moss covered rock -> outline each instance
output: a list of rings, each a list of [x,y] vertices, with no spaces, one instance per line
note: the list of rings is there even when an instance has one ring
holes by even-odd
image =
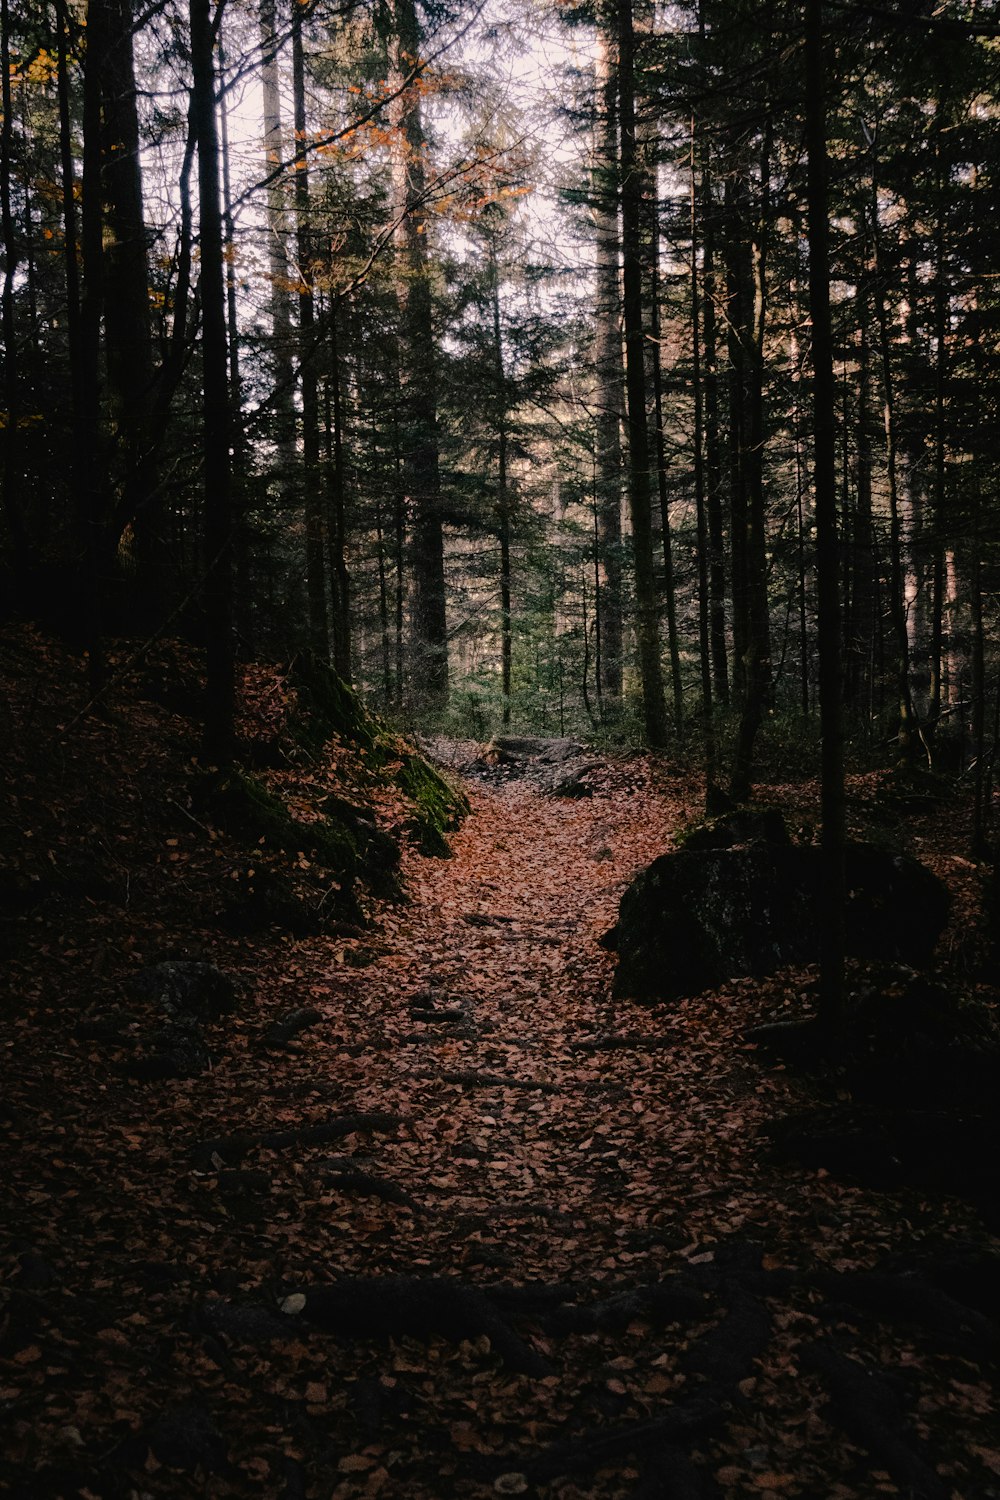
[[[619,957],[614,987],[617,996],[655,1002],[708,991],[736,977],[761,977],[783,968],[814,963],[819,957],[823,859],[817,847],[757,842],[741,847],[684,850],[659,857],[635,880],[622,896],[618,924],[604,941]],[[921,967],[928,963],[950,911],[947,890],[931,872],[912,857],[853,842],[846,849],[847,900],[845,910],[846,945],[851,956]]]
[[[287,669],[286,680],[295,689],[297,701],[293,728],[298,740],[314,750],[334,737],[357,748],[369,777],[391,781],[413,805],[413,815],[403,823],[403,832],[412,838],[422,853],[443,858],[451,854],[445,834],[457,828],[470,809],[466,796],[417,752],[408,747],[366,707],[359,695],[326,663],[308,652],[300,654]],[[369,863],[374,872],[385,871],[388,850],[370,828],[360,830],[356,815],[344,815],[343,799],[329,798],[330,815],[363,843],[362,861]]]
[[[348,827],[328,819],[321,822],[306,823],[292,816],[282,799],[256,778],[235,767],[223,772],[210,772],[198,777],[192,786],[192,804],[224,831],[241,841],[288,853],[309,853],[328,869],[354,876],[359,863],[357,842]]]
[[[225,899],[217,915],[222,928],[233,935],[249,936],[275,927],[298,937],[306,937],[340,929],[344,923],[355,924],[362,918],[351,888],[346,885],[332,892],[313,886],[298,889],[285,872],[254,864],[234,871],[231,879],[225,883]]]
[[[353,803],[338,795],[332,794],[324,798],[321,809],[330,828],[337,830],[351,840],[357,861],[356,873],[378,894],[392,900],[401,893],[396,873],[400,858],[400,845],[392,835],[379,827],[370,808]]]
[[[695,824],[684,831],[678,840],[678,847],[690,851],[726,849],[750,845],[788,846],[791,842],[782,813],[776,808],[754,806],[737,808]]]
[[[243,770],[232,768],[223,773],[211,772],[198,777],[192,787],[192,802],[202,816],[244,844],[293,855],[305,854],[337,878],[339,890],[333,906],[337,914],[357,917],[358,909],[352,888],[360,881],[387,899],[397,899],[401,892],[395,872],[399,856],[398,842],[378,828],[371,814],[338,797],[327,799],[321,819],[307,823],[293,816],[279,796]],[[241,892],[235,907],[246,911],[247,930],[277,924],[293,931],[319,930],[309,917],[296,914],[302,899],[262,886],[263,874],[258,874],[253,891]]]
[[[458,828],[469,810],[468,800],[462,791],[451,783],[419,754],[413,752],[404,756],[395,777],[398,786],[414,805],[415,812],[404,830],[412,836],[423,854],[447,858],[451,852],[445,834]]]
[[[358,693],[327,664],[310,652],[302,652],[290,664],[285,678],[296,693],[298,704],[293,720],[293,733],[304,743],[314,748],[337,736],[369,751],[375,748],[384,732],[380,724],[368,711]]]

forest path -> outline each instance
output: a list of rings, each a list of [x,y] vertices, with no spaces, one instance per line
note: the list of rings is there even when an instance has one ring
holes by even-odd
[[[364,1055],[366,1082],[354,1108],[397,1111],[413,1122],[404,1187],[442,1212],[441,1231],[457,1218],[462,1240],[451,1247],[450,1268],[477,1258],[521,1276],[606,1275],[619,1256],[695,1242],[747,1172],[746,1105],[735,1112],[732,1099],[746,1073],[743,1053],[720,1049],[718,1035],[705,1038],[679,1013],[674,1024],[609,997],[614,963],[597,942],[614,922],[621,890],[634,873],[667,846],[682,810],[663,788],[573,801],[543,797],[515,782],[502,790],[472,788],[474,812],[453,840],[453,860],[415,863],[407,871],[413,902],[385,920],[386,953],[357,980],[355,993],[378,1051]],[[467,1241],[468,1215],[498,1220],[498,1232]],[[433,1006],[454,1013],[437,1022]]]
[[[474,807],[445,861],[405,855],[410,902],[382,910],[370,932],[348,936],[222,938],[211,922],[186,936],[248,982],[238,1009],[204,1028],[211,1063],[182,1076],[137,1075],[132,1034],[151,1023],[142,1009],[110,1013],[108,1030],[66,1026],[61,994],[18,1029],[19,1086],[5,1180],[8,1244],[0,1240],[0,1393],[10,1420],[10,1459],[0,1462],[0,1493],[50,1500],[76,1495],[218,1500],[482,1500],[513,1493],[553,1500],[768,1500],[913,1494],[928,1500],[995,1500],[997,1403],[988,1378],[999,1346],[993,1323],[956,1299],[994,1283],[970,1253],[991,1247],[972,1210],[913,1191],[873,1192],[771,1158],[765,1127],[810,1096],[784,1072],[763,1067],[745,1041],[746,1027],[784,1005],[799,1012],[805,976],[791,974],[652,1009],[612,1000],[613,959],[598,946],[629,878],[667,846],[693,791],[645,760],[608,766],[589,801],[548,799],[525,783],[470,787]]]
[[[418,1497],[511,1493],[568,1497],[867,1495],[899,1492],[892,1481],[934,1500],[951,1494],[878,1365],[920,1367],[913,1394],[926,1417],[949,1370],[937,1351],[936,1318],[957,1315],[926,1280],[897,1283],[876,1271],[890,1250],[922,1268],[924,1247],[941,1245],[941,1213],[909,1194],[888,1213],[884,1197],[769,1160],[766,1126],[804,1098],[783,1073],[762,1069],[744,1039],[747,1025],[786,1003],[798,1009],[801,981],[793,974],[766,987],[742,983],[656,1011],[611,999],[613,960],[599,946],[627,880],[667,846],[686,813],[683,792],[646,772],[635,785],[608,784],[590,801],[548,799],[517,780],[500,789],[472,785],[473,812],[454,840],[451,861],[409,863],[410,904],[386,917],[383,954],[353,982],[357,1034],[352,1110],[398,1113],[404,1125],[361,1162],[412,1200],[349,1223],[368,1236],[355,1269],[364,1279],[334,1298],[337,1317],[352,1296],[383,1298],[365,1309],[366,1328],[397,1339],[388,1378],[419,1383],[421,1430],[388,1418],[380,1396],[364,1453],[381,1472],[387,1446],[395,1454],[385,1493]],[[976,1365],[957,1359],[953,1370],[982,1390]],[[931,1334],[929,1351],[914,1334],[922,1315]],[[969,1232],[952,1219],[945,1238]],[[927,1313],[914,1314],[914,1288]]]

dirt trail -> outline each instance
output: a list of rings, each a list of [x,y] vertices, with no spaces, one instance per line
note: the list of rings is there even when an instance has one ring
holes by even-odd
[[[190,1078],[132,1083],[118,1043],[72,1033],[56,1054],[34,1021],[24,1029],[6,1185],[11,1237],[1,1263],[11,1284],[0,1327],[0,1398],[10,1437],[0,1492],[47,1500],[72,1496],[286,1500],[445,1500],[506,1494],[632,1500],[672,1497],[993,1497],[997,1491],[995,1325],[966,1300],[967,1272],[936,1279],[939,1260],[992,1248],[973,1211],[911,1193],[875,1194],[770,1160],[762,1129],[804,1095],[782,1072],[764,1070],[743,1039],[747,1026],[800,993],[803,975],[737,986],[656,1012],[611,1000],[612,959],[597,946],[629,877],[662,850],[686,811],[680,787],[642,764],[610,770],[590,801],[542,798],[525,786],[471,787],[474,807],[446,862],[406,856],[410,903],[380,913],[381,926],[360,938],[220,940],[216,929],[194,935],[223,967],[245,971],[256,995],[206,1035],[214,1067]]]
[[[515,784],[503,790],[474,790],[474,810],[445,866],[422,862],[409,871],[414,901],[385,925],[389,951],[356,981],[370,1045],[360,1056],[355,1108],[398,1110],[410,1123],[378,1152],[379,1169],[432,1212],[397,1218],[368,1272],[454,1277],[489,1294],[545,1363],[542,1380],[502,1369],[474,1368],[488,1345],[429,1346],[424,1435],[386,1476],[386,1493],[403,1496],[516,1493],[569,1496],[746,1495],[992,1494],[989,1479],[950,1467],[957,1446],[945,1415],[936,1450],[927,1448],[942,1379],[982,1381],[966,1347],[944,1354],[933,1330],[941,1291],[913,1282],[931,1309],[924,1327],[872,1272],[890,1254],[921,1257],[975,1232],[974,1221],[901,1194],[893,1202],[815,1174],[769,1164],[762,1133],[769,1120],[800,1099],[783,1075],[762,1070],[742,1036],[759,1013],[797,995],[796,975],[762,993],[747,983],[657,1014],[609,999],[613,962],[597,946],[628,878],[666,845],[684,810],[663,786],[576,803],[542,798]],[[994,1411],[981,1403],[967,1418],[984,1442]],[[900,1403],[891,1371],[908,1368],[911,1399]]]
[[[596,944],[615,919],[618,895],[631,874],[666,846],[677,811],[666,798],[572,803],[544,798],[516,786],[503,791],[476,791],[473,817],[453,841],[454,859],[445,866],[423,862],[409,872],[414,902],[386,924],[390,951],[355,983],[382,1059],[365,1057],[366,1082],[357,1107],[385,1108],[388,1089],[395,1107],[413,1119],[416,1141],[407,1148],[406,1186],[420,1184],[443,1213],[502,1214],[512,1221],[498,1237],[492,1260],[521,1276],[601,1275],[618,1254],[650,1253],[654,1244],[689,1245],[708,1229],[714,1203],[730,1232],[738,1223],[728,1199],[747,1174],[747,1100],[734,1113],[734,1096],[745,1093],[746,1063],[741,1053],[722,1052],[719,1035],[701,1036],[701,1018],[682,1007],[669,1022],[609,999],[613,962]],[[461,1008],[462,1020],[412,1022],[409,1007],[422,1009],[430,992],[441,1006]],[[423,1145],[427,1136],[449,1149],[447,1162]],[[472,1254],[463,1237],[450,1251],[464,1262]],[[531,1208],[539,1209],[545,1228],[529,1221]],[[553,1233],[554,1215],[564,1219],[565,1233]]]

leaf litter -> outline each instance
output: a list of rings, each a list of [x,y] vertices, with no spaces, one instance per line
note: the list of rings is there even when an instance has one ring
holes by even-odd
[[[627,880],[666,848],[697,806],[697,783],[647,759],[611,760],[584,801],[542,797],[530,785],[470,786],[473,808],[444,861],[403,854],[408,904],[380,908],[376,930],[342,935],[227,937],[204,920],[204,898],[226,844],[143,823],[143,777],[167,776],[184,749],[185,727],[131,704],[124,724],[84,729],[67,754],[72,777],[127,751],[102,782],[89,781],[91,826],[128,872],[132,904],[56,906],[12,953],[13,995],[7,1015],[0,1395],[6,1434],[0,1489],[13,1495],[355,1497],[723,1495],[727,1496],[997,1495],[996,1324],[969,1311],[953,1339],[912,1309],[872,1307],[863,1280],[894,1264],[904,1277],[949,1255],[992,1258],[997,1244],[971,1207],[909,1189],[880,1193],[770,1159],[763,1127],[809,1092],[782,1069],[763,1069],[744,1039],[748,1025],[800,1001],[811,974],[787,974],[647,1011],[610,998],[613,961],[599,946]],[[196,1076],[139,1082],[122,1072],[120,1047],[73,1027],[130,964],[180,940],[245,980],[238,1011],[207,1028],[212,1066]],[[157,917],[144,898],[151,856],[176,869],[186,890]],[[45,831],[50,865],[64,860],[59,826],[82,816],[68,801]],[[949,866],[945,834],[930,831],[925,854]],[[291,1014],[310,1018],[281,1045],[279,1026]],[[36,807],[22,773],[18,818]],[[950,862],[960,890],[970,891],[970,870]],[[38,799],[56,786],[37,767]],[[793,804],[811,791],[770,788]]]

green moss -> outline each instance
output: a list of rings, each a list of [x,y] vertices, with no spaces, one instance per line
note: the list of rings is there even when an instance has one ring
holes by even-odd
[[[311,653],[303,652],[298,655],[288,669],[287,680],[296,692],[299,704],[293,727],[297,738],[314,748],[336,735],[370,751],[380,742],[382,728],[365,707],[359,695],[327,664]]]
[[[391,900],[398,899],[402,892],[397,875],[400,851],[398,842],[392,835],[378,827],[370,808],[358,806],[335,794],[325,798],[321,806],[331,833],[335,837],[349,840],[356,852],[356,867],[358,876],[377,894]]]
[[[308,852],[331,871],[353,878],[359,866],[358,844],[351,830],[342,823],[328,818],[322,823],[306,824],[293,817],[281,799],[255,779],[239,769],[233,769],[221,774],[213,773],[199,781],[192,790],[193,801],[232,836],[248,843],[265,845],[288,853]]]
[[[469,802],[461,790],[451,784],[419,754],[406,754],[395,776],[395,782],[415,806],[415,815],[407,829],[414,835],[422,852],[435,857],[448,857],[451,851],[444,834],[457,828],[469,810]]]
[[[391,780],[414,805],[414,814],[407,827],[423,853],[446,858],[451,852],[444,834],[458,827],[470,808],[465,795],[416,752],[400,749],[399,739],[368,710],[358,694],[325,662],[305,651],[290,665],[287,676],[299,699],[293,729],[300,742],[315,750],[335,736],[355,746],[364,757],[364,770],[371,779]],[[359,862],[376,872],[386,876],[391,887],[398,888],[387,867],[391,862],[386,849],[379,846],[377,832],[359,830],[356,813],[336,808],[331,801],[327,809],[337,837],[355,837],[355,852]]]

